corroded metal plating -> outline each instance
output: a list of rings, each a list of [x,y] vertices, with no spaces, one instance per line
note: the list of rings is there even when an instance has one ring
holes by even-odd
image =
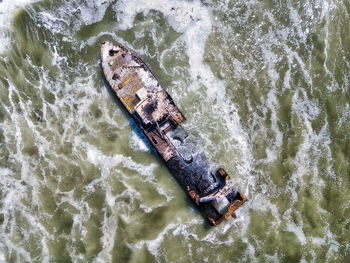
[[[208,162],[203,154],[191,154],[193,146],[187,139],[187,133],[182,129],[181,124],[185,118],[170,96],[161,86],[145,63],[131,51],[122,46],[105,41],[101,47],[101,64],[105,78],[112,89],[165,162],[172,174],[199,209],[212,225],[217,225],[230,216],[235,217],[235,210],[247,200],[244,195],[235,190],[227,173],[221,168],[214,172],[210,170]]]

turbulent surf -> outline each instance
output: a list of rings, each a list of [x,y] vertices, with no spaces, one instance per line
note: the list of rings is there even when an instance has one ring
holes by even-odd
[[[350,169],[350,91],[350,7],[346,0],[250,0],[196,0],[190,1],[178,0],[2,0],[0,4],[0,262],[350,262],[350,183],[349,179]],[[163,116],[162,104],[140,102],[150,94],[140,89],[130,102],[137,117],[133,118],[114,94],[102,81],[99,50],[103,41],[120,44],[143,59],[124,72],[141,70],[138,65],[146,65],[158,79],[149,79],[151,85],[160,83],[159,94],[178,115],[175,122]],[[179,153],[186,167],[199,161],[208,164],[202,168],[214,175],[208,184],[196,189],[189,183],[179,184],[153,145],[162,143],[166,135],[176,149],[165,156],[169,163]],[[213,228],[204,220],[198,205],[211,203],[223,215],[230,201],[214,202],[225,181],[221,180],[227,172],[234,187],[250,200],[235,211],[237,219],[225,221]],[[118,75],[110,75],[119,90],[118,83]],[[149,137],[147,127],[153,127]]]

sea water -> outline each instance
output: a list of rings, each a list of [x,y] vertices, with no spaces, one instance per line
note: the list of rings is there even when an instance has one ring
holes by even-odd
[[[66,1],[2,0],[0,4],[0,262],[350,262],[350,19],[350,3],[346,0],[226,0],[181,1],[161,0],[70,0]],[[229,173],[237,189],[250,200],[237,210],[237,219],[226,221],[216,228],[210,227],[182,190],[130,117],[104,84],[99,63],[99,47],[104,40],[110,40],[132,49],[146,62],[187,118],[183,126],[212,161]]]

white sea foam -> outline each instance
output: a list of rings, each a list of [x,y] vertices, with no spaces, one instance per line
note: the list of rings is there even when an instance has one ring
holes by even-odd
[[[291,222],[288,222],[286,228],[287,231],[292,232],[296,235],[299,240],[301,245],[305,245],[306,243],[306,237],[303,231],[302,226],[299,226]]]
[[[147,247],[151,254],[152,254],[157,257],[158,255],[158,250],[166,235],[169,234],[170,231],[176,227],[176,225],[174,224],[168,224],[158,235],[156,239],[146,242]]]
[[[85,1],[85,4],[79,5],[78,9],[79,8],[81,12],[81,17],[84,23],[84,24],[89,25],[97,22],[101,20],[105,14],[106,11],[110,4],[114,0],[98,0],[96,1]]]
[[[11,20],[12,22],[14,12],[18,9],[24,6],[29,3],[35,2],[38,0],[4,0],[0,2],[0,43],[1,41],[0,48],[0,54],[8,48],[10,44],[9,40],[10,28]]]
[[[319,148],[321,147],[326,151],[322,154],[326,154],[331,158],[331,154],[329,146],[330,142],[330,138],[328,132],[328,123],[326,120],[323,127],[317,135],[312,127],[311,122],[318,116],[321,111],[316,104],[309,100],[307,98],[305,91],[300,91],[295,93],[293,97],[293,109],[298,115],[305,127],[303,134],[304,139],[302,143],[298,148],[298,152],[295,159],[297,170],[293,175],[291,179],[296,181],[298,177],[299,179],[306,174],[311,170],[315,171],[315,183],[322,187],[324,181],[318,176],[317,161],[320,157]],[[299,93],[303,93],[304,99],[299,97]],[[311,153],[318,154],[314,157],[310,156]]]
[[[115,239],[117,231],[118,225],[117,219],[113,216],[107,217],[105,212],[104,216],[104,220],[102,223],[102,230],[103,236],[101,237],[101,241],[103,245],[103,247],[102,251],[97,254],[95,262],[100,262],[102,263],[108,261],[108,262],[112,262],[112,251],[115,245]]]
[[[149,152],[150,149],[145,140],[146,140],[145,136],[142,134],[137,134],[137,132],[133,130],[130,139],[130,144],[133,149],[137,151]]]
[[[5,259],[4,253],[2,252],[2,248],[0,245],[0,263],[5,263],[6,262]]]
[[[58,34],[65,31],[65,27],[69,26],[68,25],[68,22],[63,18],[61,18],[57,17],[50,13],[45,11],[43,11],[38,14],[40,14],[39,19],[40,17],[43,24],[46,28],[49,28],[52,33],[56,33]]]

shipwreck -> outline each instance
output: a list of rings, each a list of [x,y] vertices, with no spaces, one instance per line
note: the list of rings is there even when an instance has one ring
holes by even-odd
[[[161,85],[146,64],[132,51],[120,45],[105,40],[101,46],[101,62],[103,73],[107,82],[121,102],[162,158],[174,177],[201,212],[208,220],[210,224],[216,226],[230,216],[236,217],[235,212],[247,199],[244,195],[235,189],[231,179],[223,168],[212,171],[204,154],[200,153],[193,154],[195,145],[188,140],[188,135],[181,125],[186,119],[165,89]]]

